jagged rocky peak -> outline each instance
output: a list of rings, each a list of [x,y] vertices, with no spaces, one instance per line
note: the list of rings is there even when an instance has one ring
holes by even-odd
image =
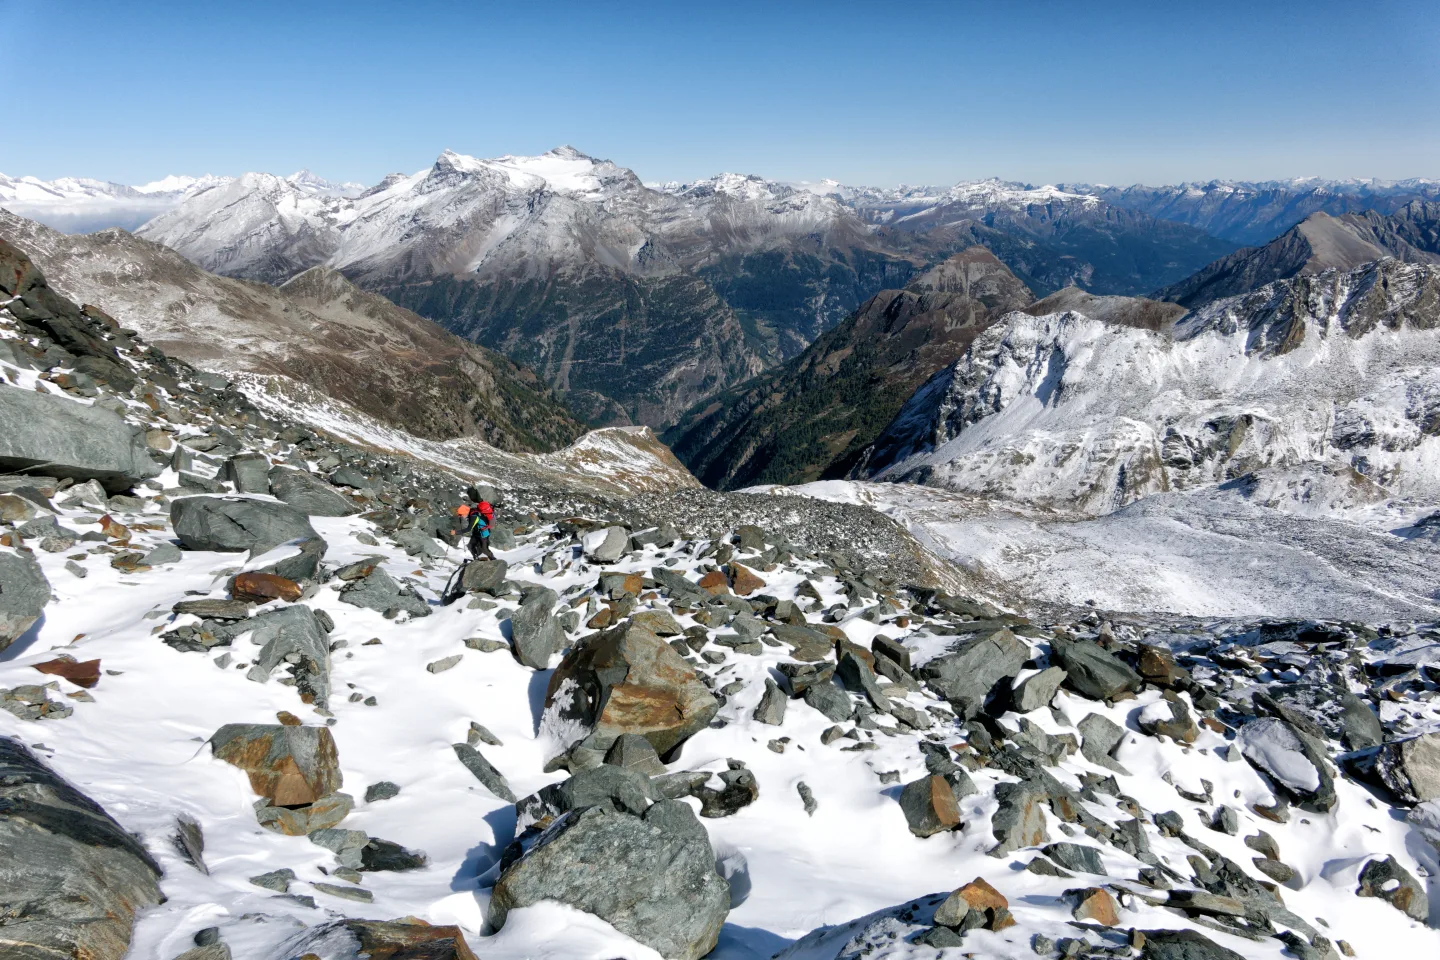
[[[1018,296],[1030,300],[1028,288],[985,246],[974,245],[947,258],[938,264],[919,274],[907,284],[907,289],[917,292],[964,295],[992,307],[1002,303],[1010,309],[1017,308],[1014,302]]]

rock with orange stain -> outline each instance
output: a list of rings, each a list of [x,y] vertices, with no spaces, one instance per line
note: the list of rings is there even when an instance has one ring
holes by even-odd
[[[554,729],[581,730],[577,745],[603,754],[616,738],[626,733],[644,736],[662,757],[709,723],[720,706],[689,665],[663,640],[642,624],[630,622],[587,637],[574,646],[551,676],[546,695],[544,724]]]
[[[245,771],[255,792],[277,807],[296,807],[310,804],[339,789],[343,782],[335,742],[328,727],[273,724],[226,724],[210,738],[213,755]]]
[[[59,658],[35,665],[35,669],[43,673],[61,677],[83,688],[92,688],[98,684],[100,677],[100,660],[76,661],[71,658]]]

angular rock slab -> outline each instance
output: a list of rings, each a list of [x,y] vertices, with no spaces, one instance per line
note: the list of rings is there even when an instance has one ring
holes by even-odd
[[[410,920],[383,921],[343,919],[310,927],[286,942],[274,956],[278,960],[299,960],[307,956],[323,957],[327,960],[478,960],[467,944],[462,930],[455,926],[428,925]]]
[[[257,724],[226,724],[211,737],[212,755],[246,771],[253,791],[275,806],[291,807],[311,804],[340,788],[342,781],[335,742],[328,727]]]
[[[512,651],[521,664],[539,670],[547,669],[552,656],[563,648],[566,634],[556,611],[559,599],[555,591],[547,587],[535,587],[528,590],[519,607],[510,618]]]
[[[93,801],[58,776],[20,743],[0,736],[0,902],[0,955],[12,960],[50,960],[62,957],[82,957],[91,960],[121,960],[128,950],[135,912],[160,901],[160,869],[142,845]]]
[[[359,512],[359,507],[329,484],[304,471],[278,466],[268,471],[269,491],[278,499],[308,516],[341,517]]]
[[[331,689],[330,673],[331,663],[328,637],[318,618],[309,607],[299,604],[260,614],[236,625],[236,631],[252,631],[252,639],[262,645],[246,675],[251,681],[264,682],[281,663],[290,664],[302,701],[323,707],[327,705]]]
[[[510,911],[551,899],[603,918],[621,932],[654,949],[669,960],[698,960],[713,950],[729,909],[729,885],[716,873],[714,853],[705,830],[682,800],[654,803],[642,817],[595,807],[567,815],[544,833],[536,844],[503,872],[492,893],[487,919],[494,928],[502,928]]]
[[[638,734],[645,737],[662,757],[710,723],[720,706],[692,669],[667,643],[640,625],[629,623],[587,637],[570,650],[550,678],[545,701],[545,724],[556,731],[579,727],[587,745],[603,752],[622,734]]]
[[[177,537],[186,549],[227,552],[251,551],[257,556],[293,540],[321,540],[306,516],[288,505],[266,501],[232,497],[198,496],[178,499],[171,504],[171,521]]]
[[[42,467],[46,476],[99,481],[109,492],[118,493],[131,489],[137,482],[160,475],[162,467],[149,456],[144,431],[110,410],[58,396],[6,385],[0,387],[0,473],[19,473]]]
[[[918,670],[929,687],[948,701],[965,720],[978,713],[989,693],[1000,681],[1017,675],[1029,657],[1029,648],[1007,629],[1002,628],[987,635],[963,641],[951,652],[932,659]]]
[[[32,557],[4,548],[0,548],[0,651],[6,649],[38,620],[51,596],[51,588],[40,567]]]

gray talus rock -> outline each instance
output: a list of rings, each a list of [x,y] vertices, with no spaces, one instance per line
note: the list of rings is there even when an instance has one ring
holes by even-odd
[[[281,663],[287,664],[296,682],[302,701],[323,707],[327,705],[331,689],[331,661],[327,634],[312,609],[298,604],[265,613],[240,623],[236,629],[251,631],[251,641],[261,644],[261,649],[246,675],[249,680],[264,682]]]
[[[1333,779],[1325,758],[1308,739],[1302,736],[1288,722],[1275,718],[1263,718],[1244,724],[1238,731],[1235,742],[1251,765],[1269,775],[1270,779],[1293,800],[1321,811],[1329,811],[1338,802]]]
[[[313,926],[296,935],[267,956],[272,960],[301,960],[306,957],[319,957],[325,960],[477,960],[468,946],[462,930],[456,926],[429,925],[408,918],[401,921],[386,921],[343,919]]]
[[[220,477],[233,484],[236,492],[244,494],[264,494],[269,492],[269,478],[270,464],[268,458],[258,453],[245,453],[234,456],[227,460]]]
[[[465,565],[461,574],[460,586],[463,591],[469,593],[484,593],[493,594],[505,580],[508,573],[508,565],[506,561],[497,559],[492,561],[480,559],[471,561]]]
[[[110,492],[123,492],[141,481],[158,475],[163,467],[149,456],[143,429],[129,424],[118,414],[98,406],[89,406],[68,398],[0,385],[0,472],[15,473],[42,468],[47,476],[99,481]]]
[[[783,723],[787,701],[786,695],[780,689],[768,676],[765,680],[765,691],[753,714],[754,719],[761,723],[769,725],[779,725]]]
[[[1382,781],[1405,803],[1414,804],[1440,798],[1440,734],[1430,733],[1412,739],[1385,744],[1376,756],[1375,767]]]
[[[1100,714],[1093,713],[1088,715],[1077,724],[1077,729],[1082,736],[1081,753],[1088,761],[1128,776],[1130,772],[1113,757],[1114,752],[1121,744],[1125,735],[1125,729]]]
[[[51,596],[50,586],[38,564],[29,556],[0,547],[0,652],[5,649],[28,630],[41,615]]]
[[[181,545],[188,549],[227,552],[251,551],[257,556],[283,544],[296,540],[320,539],[304,514],[284,504],[233,497],[196,496],[177,499],[171,504],[171,521]]]
[[[1388,856],[1383,860],[1372,860],[1361,870],[1357,895],[1382,898],[1412,919],[1423,923],[1427,921],[1429,905],[1425,891],[1413,875],[1400,866],[1393,856]]]
[[[393,612],[404,611],[415,617],[429,616],[431,612],[429,605],[410,587],[401,587],[383,568],[376,566],[367,576],[350,582],[340,593],[341,601],[361,608],[374,610],[391,616]]]
[[[338,517],[351,515],[359,511],[359,507],[327,483],[305,471],[276,466],[268,471],[269,491],[277,498],[308,516]]]
[[[1243,956],[1214,942],[1197,931],[1188,929],[1174,930],[1143,930],[1145,941],[1140,955],[1143,960],[1246,960]]]
[[[1064,669],[1052,666],[1026,678],[1014,691],[1013,698],[1016,711],[1023,713],[1027,713],[1045,706],[1051,702],[1067,674]]]
[[[963,640],[950,652],[925,663],[918,671],[930,688],[943,697],[966,719],[978,713],[990,692],[1002,679],[1012,678],[1019,673],[1029,656],[1029,648],[1007,629],[1003,628],[986,635]]]
[[[458,743],[451,746],[460,761],[491,793],[500,798],[513,803],[516,798],[506,778],[478,751],[470,745]]]
[[[0,930],[0,952],[9,960],[54,960],[59,957],[83,957],[95,960],[120,960],[127,953],[135,912],[160,901],[159,867],[136,839],[122,829],[100,806],[61,779],[19,742],[0,737],[0,869],[0,915],[6,919]]]
[[[539,670],[548,669],[550,658],[561,650],[565,643],[565,632],[555,609],[559,600],[555,591],[545,587],[532,587],[526,593],[519,607],[511,617],[512,647],[516,660],[525,665]]]
[[[545,722],[552,730],[580,730],[586,745],[604,754],[617,737],[629,733],[644,735],[662,757],[708,724],[720,707],[715,698],[699,680],[691,667],[664,641],[642,626],[630,623],[587,637],[572,648],[550,678],[545,701]]]
[[[1138,673],[1092,641],[1069,641],[1057,638],[1052,643],[1052,652],[1058,664],[1067,671],[1066,685],[1082,695],[1097,700],[1110,700],[1126,692],[1139,692],[1144,682]]]
[[[715,871],[715,856],[704,828],[683,801],[660,801],[638,816],[597,807],[567,815],[540,836],[534,845],[504,871],[494,889],[488,911],[489,923],[502,928],[510,911],[551,899],[599,916],[620,931],[657,951],[668,960],[697,960],[713,950],[729,908],[729,885]]]
[[[598,563],[612,563],[619,560],[626,552],[629,542],[629,537],[624,527],[611,526],[598,530],[592,531],[584,536],[582,543],[583,552],[588,559]]]

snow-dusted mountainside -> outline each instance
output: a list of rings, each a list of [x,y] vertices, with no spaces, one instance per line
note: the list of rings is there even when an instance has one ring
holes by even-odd
[[[335,271],[314,267],[278,289],[209,274],[171,250],[114,228],[84,235],[67,235],[0,210],[0,237],[28,253],[59,291],[80,302],[105,304],[122,325],[136,330],[173,355],[228,377],[242,372],[285,381],[270,385],[271,392],[317,394],[354,407],[381,422],[425,438],[442,440],[473,436],[510,451],[549,451],[571,442],[583,429],[532,373],[500,354],[456,337],[432,322],[355,286]]]
[[[1042,316],[1011,313],[978,337],[966,355],[920,388],[874,445],[865,475],[928,484],[1005,501],[1101,515],[1150,494],[1223,483],[1254,491],[1255,496],[1300,510],[1364,506],[1388,502],[1435,505],[1440,497],[1440,267],[1384,260],[1349,271],[1334,270],[1272,283],[1249,295],[1218,301],[1161,330],[1115,325],[1070,312]]]
[[[1340,214],[1372,211],[1387,215],[1414,201],[1440,201],[1440,180],[1428,179],[1385,180],[1367,179],[1327,180],[1312,176],[1292,179],[1254,182],[1221,180],[1156,187],[1067,184],[1062,189],[1094,195],[1113,206],[1145,213],[1153,217],[1185,223],[1232,242],[1249,245],[1265,243],[1315,213]]]
[[[172,175],[148,184],[133,186],[82,178],[67,178],[45,181],[32,177],[12,178],[0,173],[0,208],[69,233],[89,232],[113,226],[131,230],[199,193],[227,183],[231,178],[213,176],[193,177]]]
[[[1214,262],[1185,280],[1157,292],[1155,296],[1194,308],[1221,298],[1246,293],[1272,281],[1332,269],[1348,270],[1382,257],[1392,257],[1411,262],[1440,263],[1440,203],[1415,202],[1407,204],[1389,216],[1370,211],[1333,217],[1323,212],[1315,214],[1264,246],[1244,249]]]
[[[692,409],[664,437],[703,482],[720,490],[762,482],[794,483],[844,471],[849,456],[871,442],[919,384],[961,355],[973,338],[998,316],[1029,304],[1033,295],[989,250],[975,246],[914,277],[904,289],[882,291],[804,351],[800,356]]]

